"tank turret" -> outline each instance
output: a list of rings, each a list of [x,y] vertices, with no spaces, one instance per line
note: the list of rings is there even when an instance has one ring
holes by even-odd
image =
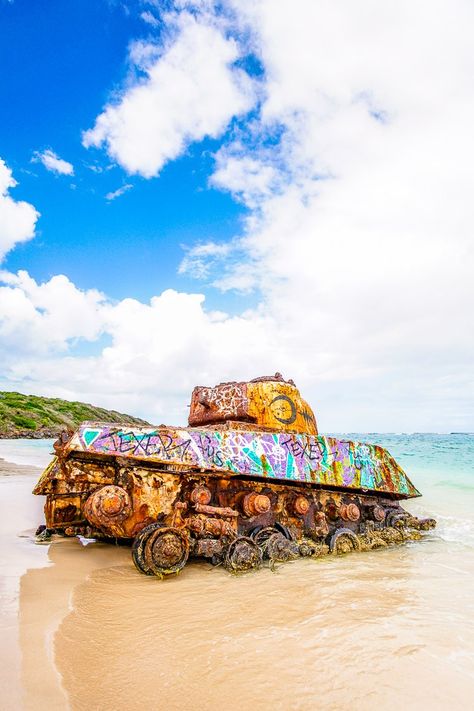
[[[56,456],[41,477],[33,493],[46,496],[44,537],[56,533],[131,542],[134,565],[143,573],[160,576],[179,572],[190,557],[201,557],[226,566],[229,571],[242,572],[269,563],[295,558],[373,549],[416,538],[436,524],[432,519],[420,520],[405,512],[399,501],[421,495],[391,455],[380,446],[319,435],[314,414],[293,383],[278,373],[249,381],[222,383],[214,387],[197,386],[192,392],[188,427],[118,425],[99,422],[83,422],[76,432],[62,436],[55,445]]]
[[[314,413],[302,396],[292,380],[285,381],[279,372],[273,376],[265,376],[246,382],[226,382],[213,387],[196,386],[192,393],[189,417],[189,426],[194,427],[206,425],[213,425],[224,422],[251,423],[254,430],[265,429],[281,432],[291,432],[318,435]]]

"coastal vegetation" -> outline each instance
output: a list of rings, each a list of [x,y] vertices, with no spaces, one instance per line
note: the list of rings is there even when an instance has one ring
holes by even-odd
[[[112,410],[105,409],[81,402],[23,394],[16,392],[0,391],[0,438],[46,438],[57,437],[60,432],[65,429],[75,429],[83,420],[96,420],[115,423],[149,424],[144,420]]]

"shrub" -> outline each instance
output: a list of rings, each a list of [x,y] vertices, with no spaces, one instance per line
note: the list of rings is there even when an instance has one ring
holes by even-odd
[[[26,429],[34,430],[37,428],[37,424],[35,420],[22,416],[12,416],[12,420],[18,427]]]

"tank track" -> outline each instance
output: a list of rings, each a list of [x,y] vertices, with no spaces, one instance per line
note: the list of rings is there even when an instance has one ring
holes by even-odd
[[[75,511],[71,513],[72,521],[63,521],[56,526],[54,509],[50,511],[48,531],[106,539],[117,538],[132,543],[132,560],[141,573],[162,577],[180,572],[190,558],[203,558],[222,565],[231,573],[241,573],[303,557],[319,557],[330,554],[339,555],[355,551],[368,551],[422,538],[422,531],[433,529],[436,523],[433,519],[419,519],[406,512],[396,500],[377,495],[311,488],[306,485],[278,484],[238,478],[219,478],[211,475],[191,473],[153,473],[161,488],[165,486],[170,493],[169,505],[156,516],[136,494],[143,485],[143,468],[140,473],[130,470],[112,483],[73,494]],[[72,506],[64,496],[63,507]]]

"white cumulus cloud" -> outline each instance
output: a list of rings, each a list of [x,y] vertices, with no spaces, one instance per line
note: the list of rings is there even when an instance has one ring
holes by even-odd
[[[144,303],[130,297],[114,303],[95,290],[81,291],[64,276],[60,275],[40,284],[23,271],[16,274],[4,272],[0,277],[0,338],[3,347],[0,351],[0,388],[27,390],[39,394],[61,396],[88,401],[131,412],[141,412],[154,421],[172,421],[185,424],[191,389],[197,380],[204,384],[223,377],[251,377],[256,367],[260,371],[276,365],[276,359],[269,361],[268,354],[275,346],[274,329],[265,316],[257,311],[234,317],[204,309],[204,295],[183,293],[168,289]],[[92,341],[104,336],[108,341],[91,355],[81,355],[77,350],[83,343]],[[252,347],[252,358],[246,357],[250,343]]]
[[[0,159],[0,263],[6,253],[12,249],[15,245],[21,242],[27,241],[34,236],[35,227],[39,214],[32,205],[24,201],[15,201],[10,195],[10,189],[15,187],[17,183],[14,179],[11,171],[2,159]]]
[[[220,262],[228,256],[233,250],[233,245],[230,243],[226,243],[204,242],[206,243],[197,244],[190,248],[184,247],[185,253],[178,270],[180,274],[188,274],[195,278],[203,279],[208,277],[213,264]]]
[[[141,19],[148,24],[153,26],[154,27],[159,26],[160,22],[153,14],[153,13],[148,10],[144,11],[140,14]]]
[[[26,271],[22,270],[15,274],[0,271],[0,339],[5,350],[4,355],[10,350],[16,353],[46,353],[52,350],[66,351],[71,343],[78,339],[94,340],[101,334],[103,327],[103,313],[106,302],[105,296],[95,290],[81,291],[65,275],[56,275],[46,282],[39,285]]]
[[[224,37],[218,27],[187,13],[180,13],[175,20],[176,28],[161,54],[146,65],[146,77],[125,90],[117,102],[109,104],[98,117],[93,128],[84,133],[83,142],[86,147],[105,145],[110,156],[131,173],[138,173],[146,177],[156,176],[166,162],[182,154],[191,142],[200,140],[207,136],[217,137],[224,131],[233,116],[249,111],[254,99],[252,87],[246,73],[233,66],[239,55],[238,45],[234,40]],[[144,57],[145,48],[141,44],[140,57]]]
[[[74,168],[71,163],[61,158],[51,149],[47,149],[41,152],[35,152],[32,159],[35,162],[41,162],[47,170],[62,175],[74,175]]]
[[[112,201],[121,196],[128,191],[133,188],[133,184],[125,184],[119,188],[114,191],[108,192],[105,197],[108,201]]]
[[[244,231],[222,258],[206,260],[204,243],[196,246],[199,272],[223,290],[258,288],[265,312],[279,326],[279,350],[284,360],[292,353],[295,372],[301,372],[311,391],[323,398],[327,422],[334,428],[350,419],[352,427],[430,429],[445,426],[469,430],[474,424],[472,407],[474,338],[469,323],[474,301],[473,215],[471,205],[474,103],[472,79],[474,60],[468,28],[474,20],[473,6],[465,1],[429,3],[350,1],[301,0],[297,6],[271,0],[231,1],[241,28],[250,33],[252,47],[265,70],[259,115],[232,141],[218,151],[212,184],[229,191],[250,208]],[[192,274],[192,247],[182,263]]]

